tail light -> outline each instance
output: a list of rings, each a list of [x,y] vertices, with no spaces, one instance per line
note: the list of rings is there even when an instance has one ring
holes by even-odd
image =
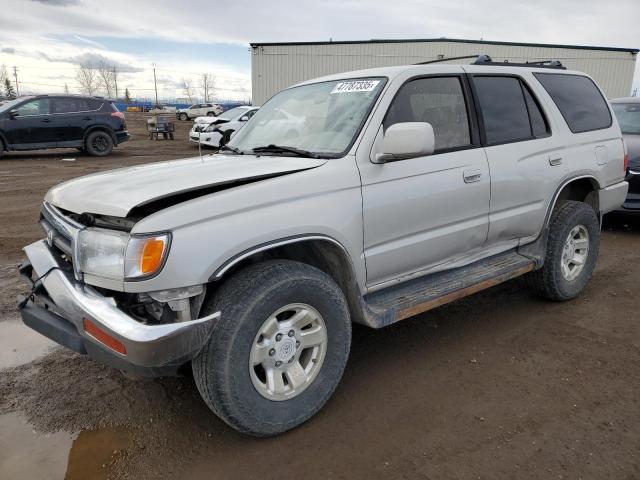
[[[124,121],[125,120],[125,116],[124,113],[117,111],[118,112],[113,112],[111,113],[111,117],[115,117],[119,118]]]
[[[629,155],[626,144],[625,143],[623,139],[622,141],[623,145],[624,157],[623,166],[624,164],[624,173],[626,174],[628,169],[629,163]]]

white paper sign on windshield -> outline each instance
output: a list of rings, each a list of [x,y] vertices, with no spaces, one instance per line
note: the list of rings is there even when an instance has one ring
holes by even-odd
[[[330,93],[332,94],[343,93],[364,92],[368,92],[373,91],[380,82],[379,80],[359,80],[357,81],[349,81],[341,82],[337,83],[333,89]]]

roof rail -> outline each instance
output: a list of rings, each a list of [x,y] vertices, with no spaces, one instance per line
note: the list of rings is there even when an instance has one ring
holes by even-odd
[[[485,54],[486,55],[479,55],[472,64],[474,65],[497,66],[512,66],[519,67],[542,68],[559,69],[566,70],[566,67],[558,60],[544,60],[522,63],[510,62],[506,59],[502,62],[494,62],[490,56]]]
[[[477,55],[471,55],[461,56],[455,57],[441,58],[434,60],[427,61],[415,63],[412,65],[423,65],[437,63],[448,61],[466,59],[475,58],[479,58],[479,55],[475,54]]]

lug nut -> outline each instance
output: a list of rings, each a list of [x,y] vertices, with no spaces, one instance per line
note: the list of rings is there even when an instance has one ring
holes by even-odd
[[[293,337],[295,334],[294,330],[290,330],[288,333],[289,338],[290,337]]]
[[[270,356],[274,356],[275,354],[275,348],[274,350],[273,348],[269,350],[269,354]]]
[[[282,365],[282,362],[280,361],[276,361],[275,366],[278,367]]]
[[[280,341],[282,338],[282,334],[278,333],[276,336],[276,341]]]
[[[300,345],[300,341],[296,341],[296,347],[297,349]]]

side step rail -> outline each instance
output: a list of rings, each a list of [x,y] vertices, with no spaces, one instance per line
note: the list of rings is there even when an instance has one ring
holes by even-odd
[[[535,261],[512,251],[503,254],[494,256],[457,269],[440,272],[404,282],[368,295],[364,297],[365,316],[368,324],[375,328],[380,328],[438,307],[491,287],[534,270]]]

